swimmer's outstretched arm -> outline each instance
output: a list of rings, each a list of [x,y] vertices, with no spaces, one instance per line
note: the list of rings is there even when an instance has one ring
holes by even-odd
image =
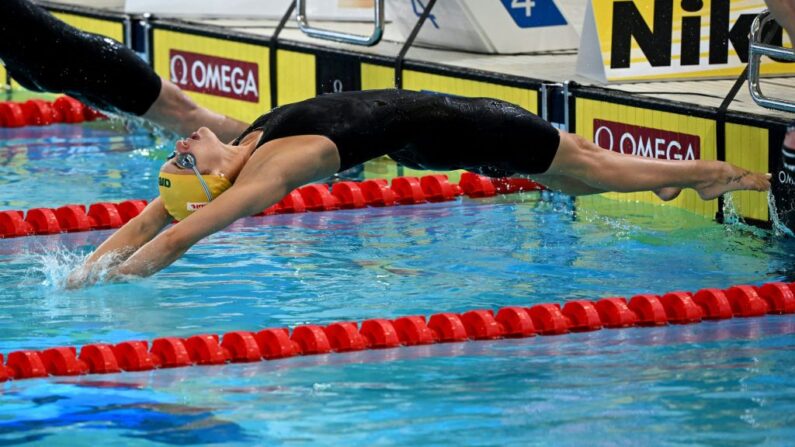
[[[238,219],[256,214],[276,203],[292,190],[305,184],[333,175],[340,167],[339,153],[334,143],[322,136],[296,136],[270,141],[257,150],[240,173],[232,187],[199,211],[195,212],[178,224],[167,229],[142,246],[131,256],[108,274],[108,279],[130,276],[149,276],[168,266],[180,257],[192,246],[205,237],[223,229]],[[123,244],[107,241],[109,247],[117,247]],[[130,241],[128,237],[120,237],[119,241]],[[152,229],[160,222],[156,221]],[[126,230],[122,228],[119,233]]]
[[[75,288],[85,284],[95,282],[103,270],[113,267],[123,262],[137,250],[151,240],[167,225],[172,221],[172,217],[167,213],[161,199],[157,198],[150,203],[139,215],[132,219],[104,242],[90,255],[83,266],[71,273],[67,281],[67,288]]]

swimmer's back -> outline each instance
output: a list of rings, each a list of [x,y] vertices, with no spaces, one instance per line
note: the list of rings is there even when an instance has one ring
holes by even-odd
[[[389,89],[337,93],[325,95],[277,108],[259,118],[238,140],[254,130],[263,130],[260,145],[271,140],[289,136],[311,134],[326,136],[336,144],[340,153],[341,171],[385,154],[408,166],[425,169],[473,169],[486,166],[513,172],[543,172],[548,168],[559,142],[557,131],[535,115],[515,105],[498,100],[482,98],[467,98],[412,91]]]

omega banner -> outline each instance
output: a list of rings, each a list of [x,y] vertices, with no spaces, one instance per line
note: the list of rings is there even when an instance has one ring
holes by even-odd
[[[153,42],[154,48],[153,61],[155,70],[158,74],[174,83],[199,103],[213,110],[243,121],[250,121],[270,109],[270,98],[268,78],[268,47],[207,36],[200,36],[174,31],[155,28]]]
[[[578,74],[602,82],[729,77],[736,77],[744,68],[748,61],[749,31],[754,18],[766,8],[763,0],[589,0],[581,39],[577,67]],[[761,73],[771,75],[795,74],[795,64],[778,63],[764,58]],[[788,40],[779,32],[774,38],[772,44],[790,46]]]

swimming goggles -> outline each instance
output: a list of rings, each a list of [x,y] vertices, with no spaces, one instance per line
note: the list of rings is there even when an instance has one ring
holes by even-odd
[[[208,186],[196,166],[196,159],[191,153],[178,153],[175,151],[169,155],[168,160],[175,159],[175,164],[182,169],[191,169],[198,179],[207,197],[208,202],[212,201],[212,195]]]

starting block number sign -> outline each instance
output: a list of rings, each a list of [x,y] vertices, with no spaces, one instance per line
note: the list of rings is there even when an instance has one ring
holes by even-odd
[[[519,28],[530,28],[568,25],[566,19],[554,3],[553,0],[501,0],[511,17]]]
[[[763,0],[590,0],[587,7],[577,66],[577,74],[602,82],[729,77],[738,76],[748,61],[748,36],[753,19],[766,8]],[[795,65],[764,61],[762,73],[781,75],[795,73]],[[773,45],[783,45],[781,33],[773,39]]]

